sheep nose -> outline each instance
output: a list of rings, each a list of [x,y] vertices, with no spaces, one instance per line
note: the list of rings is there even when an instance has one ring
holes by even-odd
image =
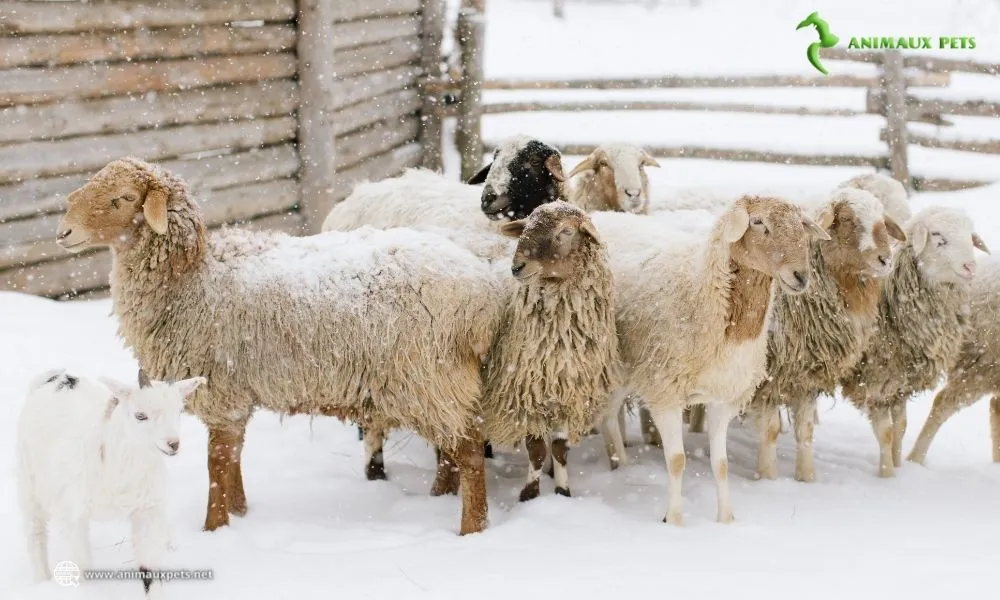
[[[975,275],[976,269],[976,262],[967,262],[962,265],[964,272],[971,276]]]
[[[630,199],[635,199],[639,197],[641,193],[641,189],[625,189],[624,192]]]
[[[176,452],[178,451],[180,442],[176,439],[172,440],[169,440],[167,443],[168,448],[169,447],[172,452]]]
[[[890,262],[890,257],[887,255],[880,255],[876,258],[880,264],[884,266],[889,266]]]
[[[57,241],[60,241],[68,237],[72,233],[72,229],[68,229],[66,230],[58,233],[57,236]]]
[[[803,272],[799,271],[794,271],[793,275],[797,283],[803,288],[807,285],[808,281],[807,276]]]
[[[526,263],[522,263],[518,264],[513,264],[511,268],[512,275],[516,277],[522,272],[524,268]]]

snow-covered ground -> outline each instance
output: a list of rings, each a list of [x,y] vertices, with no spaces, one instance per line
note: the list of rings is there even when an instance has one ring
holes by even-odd
[[[792,481],[793,442],[783,435],[779,447],[781,480],[753,481],[755,434],[750,426],[733,424],[730,437],[731,481],[737,522],[728,526],[715,524],[715,493],[703,435],[689,434],[684,529],[664,525],[666,475],[661,452],[632,445],[633,466],[609,473],[600,441],[591,437],[570,454],[574,498],[553,497],[551,480],[544,480],[542,498],[523,505],[515,501],[527,468],[524,453],[499,456],[488,467],[491,526],[484,534],[458,538],[459,499],[429,497],[434,454],[421,439],[407,433],[394,434],[385,451],[390,482],[366,482],[355,429],[331,419],[258,415],[250,425],[243,467],[251,512],[225,530],[201,533],[207,495],[206,430],[194,417],[183,416],[181,453],[170,460],[170,515],[175,531],[171,566],[214,569],[215,581],[173,583],[174,598],[477,598],[547,597],[790,598],[795,599],[993,597],[1000,522],[994,515],[1000,492],[1000,467],[990,463],[987,405],[983,402],[958,414],[945,426],[932,447],[926,468],[907,464],[892,481],[876,478],[876,444],[866,419],[842,400],[823,401],[815,449],[819,482],[809,485]],[[838,35],[976,35],[981,48],[970,55],[990,61],[1000,57],[1000,4],[991,0],[926,1],[792,0],[752,3],[741,0],[704,0],[697,9],[680,0],[661,1],[656,9],[569,0],[566,22],[552,20],[548,1],[489,0],[489,76],[570,76],[809,72],[803,53],[810,37],[793,26],[810,12],[818,9]],[[56,365],[133,380],[137,364],[119,343],[108,300],[62,303],[0,292],[0,498],[0,599],[140,599],[139,583],[88,584],[71,590],[52,582],[30,586],[13,491],[13,440],[16,418],[30,377]],[[812,122],[808,119],[679,113],[631,115],[579,114],[568,117],[537,114],[487,117],[484,128],[488,138],[524,132],[555,141],[735,142],[831,152],[877,149],[877,134],[847,120]],[[655,197],[697,186],[728,194],[765,189],[797,194],[821,192],[863,169],[806,167],[676,159],[650,171]],[[917,195],[914,207],[943,203],[968,209],[988,245],[1000,249],[1000,185],[968,192]],[[665,92],[664,97],[855,106],[859,98],[846,91]],[[127,524],[111,523],[93,527],[96,564],[109,568],[135,568]],[[941,154],[920,158],[913,160],[956,176],[970,163],[976,175],[1000,173],[974,156]],[[907,451],[929,410],[930,394],[912,401]],[[961,93],[1000,96],[992,85],[971,77]],[[49,550],[54,563],[67,549],[58,533]],[[827,146],[809,140],[804,133],[826,133]],[[637,424],[632,421],[628,437],[637,442]],[[836,69],[864,68],[835,62]]]

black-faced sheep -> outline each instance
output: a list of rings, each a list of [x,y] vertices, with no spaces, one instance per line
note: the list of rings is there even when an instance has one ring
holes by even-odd
[[[891,477],[902,462],[902,442],[906,426],[906,402],[915,393],[935,387],[940,378],[955,364],[969,323],[970,286],[976,270],[974,248],[986,249],[966,214],[958,209],[930,207],[917,214],[908,225],[907,240],[897,255],[892,275],[885,279],[879,306],[878,331],[853,371],[842,382],[843,395],[869,416],[880,449],[879,470],[880,477]]]
[[[829,239],[828,235],[794,204],[777,198],[745,196],[736,200],[714,225],[707,239],[669,239],[653,218],[619,213],[595,213],[592,217],[609,248],[617,290],[619,339],[626,371],[624,389],[638,393],[648,408],[662,437],[669,476],[669,506],[665,522],[682,524],[682,478],[686,462],[682,434],[682,413],[685,407],[708,403],[711,462],[717,485],[718,521],[729,522],[734,517],[729,496],[726,437],[729,421],[745,406],[765,374],[767,333],[776,282],[787,293],[802,293],[808,284],[810,238]]]
[[[768,339],[767,377],[756,391],[750,409],[760,428],[757,464],[757,473],[762,478],[773,479],[777,476],[776,445],[780,427],[779,406],[788,406],[793,419],[797,446],[795,479],[812,482],[815,478],[812,449],[817,394],[833,394],[842,378],[855,366],[875,330],[881,287],[879,280],[892,272],[892,252],[890,237],[905,242],[905,235],[893,219],[883,216],[882,204],[869,193],[853,188],[837,190],[826,204],[819,207],[818,223],[832,239],[812,241],[809,289],[804,293],[793,295],[779,293],[776,297],[772,324]]]
[[[384,231],[371,229],[298,238],[276,233],[227,229],[207,235],[200,211],[180,178],[135,158],[113,161],[67,199],[69,208],[59,227],[58,242],[69,251],[105,246],[112,250],[111,294],[121,336],[148,375],[161,380],[205,375],[211,383],[195,394],[187,407],[209,427],[209,494],[205,529],[213,530],[247,511],[240,461],[246,424],[257,407],[283,414],[323,414],[377,427],[410,429],[450,451],[457,459],[463,486],[462,534],[484,529],[487,514],[481,432],[475,418],[481,393],[480,365],[500,315],[484,290],[494,278],[481,259],[433,234],[400,229]]]

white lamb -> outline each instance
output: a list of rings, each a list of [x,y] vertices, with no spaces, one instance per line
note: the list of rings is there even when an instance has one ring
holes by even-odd
[[[26,526],[29,558],[36,582],[48,579],[47,525],[51,519],[65,523],[71,550],[70,559],[81,569],[91,568],[89,520],[131,517],[135,553],[140,570],[146,571],[160,563],[170,541],[165,510],[165,457],[177,454],[180,444],[177,427],[185,399],[207,380],[201,376],[172,383],[155,381],[144,387],[129,386],[101,378],[100,383],[59,370],[51,370],[33,380],[17,426],[17,484],[19,501]],[[161,584],[150,576],[142,580],[149,597],[161,594]]]

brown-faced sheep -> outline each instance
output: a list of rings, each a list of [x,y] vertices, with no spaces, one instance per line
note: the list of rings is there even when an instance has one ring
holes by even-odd
[[[383,231],[371,229],[298,238],[276,233],[227,229],[207,235],[200,211],[181,180],[160,168],[132,158],[112,162],[68,198],[68,210],[59,227],[58,242],[69,251],[106,246],[112,250],[111,294],[120,334],[150,378],[173,380],[202,375],[210,382],[192,397],[188,406],[209,428],[208,468],[210,485],[205,529],[214,530],[247,511],[240,461],[246,424],[257,407],[283,414],[323,414],[374,426],[408,428],[450,451],[457,460],[463,487],[462,534],[483,530],[487,517],[481,431],[475,417],[481,392],[480,366],[500,316],[484,289],[493,279],[481,260],[439,236],[402,229]]]
[[[790,295],[780,293],[776,296],[771,330],[768,337],[767,377],[756,391],[750,409],[759,425],[757,475],[772,480],[777,476],[776,447],[780,426],[779,407],[788,406],[793,419],[797,446],[795,479],[812,482],[815,478],[812,453],[812,436],[815,424],[816,398],[822,392],[833,395],[840,381],[857,363],[875,330],[881,287],[878,279],[890,275],[892,268],[892,251],[889,237],[905,242],[905,235],[892,218],[884,217],[881,203],[870,193],[846,187],[838,191],[819,209],[818,222],[832,239],[813,241],[811,253],[809,287],[805,293]]]
[[[659,163],[642,148],[625,144],[605,144],[596,148],[569,173],[571,185],[568,201],[587,212],[602,211],[617,211],[644,214],[649,213],[649,181],[644,167],[660,167]]]
[[[990,413],[993,461],[1000,463],[1000,378],[1000,260],[990,259],[985,261],[979,261],[976,277],[972,285],[970,299],[970,324],[957,360],[949,371],[946,386],[935,396],[931,411],[907,459],[912,462],[924,464],[930,444],[946,420],[963,408],[973,404],[983,397],[990,397]],[[980,241],[980,249],[986,249]]]
[[[664,233],[652,218],[620,213],[595,213],[592,218],[608,244],[617,290],[619,339],[626,370],[624,389],[638,393],[648,408],[662,437],[670,484],[667,523],[682,524],[682,479],[686,461],[682,433],[682,412],[687,405],[708,404],[711,462],[717,485],[718,521],[729,522],[734,517],[729,496],[726,436],[729,422],[749,400],[765,373],[767,333],[775,284],[790,293],[802,293],[808,284],[810,237],[830,237],[793,203],[771,197],[744,196],[735,201],[716,221],[707,240],[664,240]]]
[[[898,253],[892,275],[885,280],[879,306],[878,330],[856,367],[842,382],[843,395],[869,416],[880,449],[879,470],[880,477],[891,477],[902,462],[902,442],[906,426],[906,402],[915,393],[935,387],[940,378],[955,364],[969,321],[970,285],[976,270],[974,248],[986,249],[985,245],[975,232],[971,220],[961,210],[931,206],[917,214],[908,225],[907,241]]]

